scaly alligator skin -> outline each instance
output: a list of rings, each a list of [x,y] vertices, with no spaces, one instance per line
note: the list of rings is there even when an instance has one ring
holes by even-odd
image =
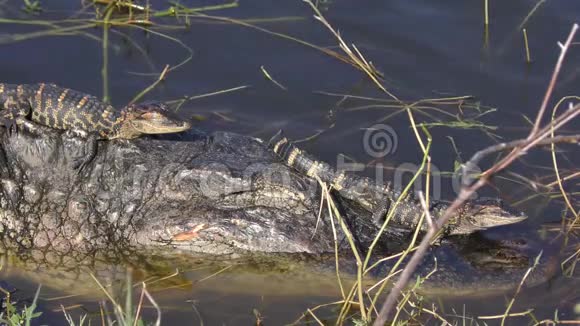
[[[310,178],[279,162],[279,158],[258,139],[225,132],[207,134],[193,130],[179,134],[142,137],[129,141],[110,140],[102,143],[97,154],[81,176],[70,168],[77,157],[84,154],[84,139],[48,128],[34,135],[27,132],[29,126],[25,126],[22,133],[10,134],[0,127],[0,252],[11,251],[34,266],[49,265],[68,266],[84,260],[126,257],[130,259],[157,262],[157,257],[176,254],[190,256],[196,253],[205,253],[213,257],[243,257],[249,253],[271,255],[274,261],[287,252],[292,260],[303,256],[333,255],[336,239],[340,251],[351,251],[340,226],[334,226],[327,215],[318,216],[321,195],[319,185]],[[493,278],[486,279],[485,286],[503,289],[517,285],[534,255],[525,253],[521,256],[500,249],[482,252],[494,264],[492,273],[483,268],[482,273]],[[336,200],[345,210],[343,217],[361,251],[366,250],[380,228],[371,219],[371,213],[354,200],[344,200],[338,195]],[[454,266],[448,266],[441,280],[458,288],[478,288],[477,279],[462,283],[460,276],[477,277],[476,269],[449,269]],[[407,246],[407,239],[398,232],[390,232],[380,237],[375,253],[385,254]],[[545,281],[549,267],[542,264],[532,284]],[[471,251],[459,241],[459,250],[450,251],[468,257]],[[518,266],[499,268],[495,264],[507,259]],[[455,242],[457,237],[450,237],[442,247]],[[432,266],[427,265],[421,275],[431,272]],[[494,275],[502,275],[501,282],[493,282]],[[376,275],[384,276],[382,267],[378,266]],[[23,125],[35,125],[30,121],[22,121]],[[482,261],[481,252],[474,259]],[[260,262],[259,267],[271,265]],[[337,230],[337,240],[332,230]]]
[[[318,189],[310,185],[310,181],[277,162],[275,156],[256,139],[227,133],[205,134],[194,130],[180,134],[138,138],[130,141],[112,140],[100,143],[99,151],[80,176],[71,167],[79,156],[84,155],[84,140],[49,128],[36,135],[29,134],[26,126],[21,133],[11,135],[0,127],[0,239],[5,247],[16,249],[46,248],[82,255],[100,251],[122,252],[147,248],[182,249],[187,251],[220,254],[243,251],[319,253],[333,251],[333,240],[329,220],[322,221],[317,229]]]
[[[175,116],[163,105],[154,103],[131,105],[118,109],[100,101],[94,96],[52,84],[43,83],[28,85],[17,85],[0,83],[0,104],[3,104],[4,110],[0,116],[0,122],[10,129],[22,124],[22,119],[28,118],[40,125],[56,129],[67,130],[87,138],[87,156],[76,164],[83,167],[95,156],[97,146],[96,139],[133,139],[145,134],[157,134],[181,132],[190,128],[190,124]],[[38,132],[38,126],[29,126],[31,132]]]
[[[309,178],[280,163],[274,153],[257,139],[228,133],[205,134],[193,131],[186,133],[134,139],[130,142],[113,140],[101,143],[99,152],[81,177],[70,168],[79,156],[84,155],[84,139],[48,128],[39,134],[32,135],[26,131],[11,135],[4,131],[0,136],[0,240],[9,248],[39,248],[50,247],[84,253],[96,251],[157,246],[217,254],[240,251],[324,253],[334,251],[333,227],[328,217],[319,217],[320,187]],[[338,199],[345,212],[345,219],[362,251],[373,240],[380,227],[371,221],[371,214],[355,202]],[[388,230],[381,238],[378,247],[390,249],[404,244],[405,239]],[[23,124],[35,124],[27,120]]]
[[[317,178],[331,186],[343,197],[356,202],[372,214],[372,219],[378,226],[382,225],[387,214],[393,213],[392,222],[395,226],[413,230],[417,225],[424,211],[418,200],[409,195],[403,198],[399,204],[395,207],[394,203],[401,194],[393,190],[390,184],[380,185],[368,178],[347,174],[343,171],[337,172],[329,164],[317,160],[293,144],[279,131],[269,142],[269,147],[289,166],[311,178]],[[469,202],[459,209],[457,213],[445,227],[445,234],[451,235],[458,234],[469,234],[492,227],[516,223],[525,219],[525,215],[510,212],[502,207],[500,201],[487,199]],[[431,215],[435,220],[448,207],[444,203],[431,205]],[[427,227],[427,223],[421,224],[424,231]]]

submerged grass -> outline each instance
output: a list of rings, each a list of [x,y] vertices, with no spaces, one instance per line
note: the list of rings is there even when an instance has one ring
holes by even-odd
[[[133,287],[131,273],[127,270],[124,293],[117,297],[109,290],[91,273],[90,275],[108,299],[100,303],[100,317],[101,325],[119,325],[124,326],[161,325],[161,309],[148,291],[145,282],[141,282],[141,290],[137,302],[134,302],[133,293]],[[64,318],[69,325],[73,326],[90,325],[91,321],[89,314],[77,314],[78,321],[75,321],[75,316],[61,305],[61,308]],[[156,317],[151,321],[146,321],[142,315],[146,298],[156,311]],[[112,307],[112,312],[108,309],[110,304]],[[120,299],[124,299],[124,304],[121,303]]]
[[[43,9],[42,8],[41,2],[37,0],[23,0],[24,5],[23,3],[22,9],[26,12],[30,14],[36,14],[40,13]]]
[[[35,319],[39,318],[43,313],[37,310],[37,301],[39,297],[41,286],[39,286],[34,296],[32,303],[28,306],[24,305],[24,308],[18,308],[12,301],[10,292],[0,288],[5,294],[3,302],[5,306],[0,313],[0,322],[4,325],[16,326],[17,325],[24,325],[28,326],[32,324]]]

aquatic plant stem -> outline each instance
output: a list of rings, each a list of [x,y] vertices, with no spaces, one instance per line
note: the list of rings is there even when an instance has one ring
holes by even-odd
[[[566,192],[563,185],[558,166],[558,162],[556,152],[555,143],[551,143],[551,151],[552,161],[557,182],[560,191],[568,209],[571,211],[574,216],[574,221],[571,222],[568,230],[571,231],[575,224],[580,220],[580,216],[579,214],[572,204],[569,197]],[[564,102],[564,98],[555,105],[553,109],[551,118],[552,122],[556,120],[556,113],[561,104]],[[553,128],[550,132],[550,137],[555,137]]]
[[[524,43],[526,56],[526,63],[531,63],[531,59],[529,47],[527,34],[527,30],[524,28],[523,27],[522,31],[524,39]]]
[[[165,79],[166,76],[170,66],[166,65],[155,82],[150,85],[134,97],[129,103],[129,105],[134,103],[140,100],[143,96],[149,92]]]
[[[487,26],[489,25],[489,0],[484,0],[484,25]]]
[[[525,281],[529,276],[532,271],[538,266],[540,259],[542,255],[541,251],[534,261],[534,263],[526,272],[518,286],[513,296],[509,302],[501,321],[501,326],[503,326],[508,315],[516,299],[516,297],[520,292],[525,282]]]
[[[108,78],[108,59],[109,27],[110,29],[109,22],[110,18],[113,12],[114,7],[111,6],[106,9],[105,16],[103,22],[102,52],[103,60],[101,72],[102,79],[103,85],[103,102],[110,103],[109,87]]]

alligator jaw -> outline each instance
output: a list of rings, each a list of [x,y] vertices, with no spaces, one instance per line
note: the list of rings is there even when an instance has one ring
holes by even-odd
[[[486,228],[505,225],[512,224],[525,220],[528,217],[522,213],[518,213],[520,214],[510,212],[497,205],[483,205],[477,208],[478,210],[476,214],[478,220],[482,228]]]
[[[186,121],[174,122],[176,121],[154,121],[154,122],[147,120],[136,120],[130,122],[133,128],[141,133],[146,134],[161,134],[181,132],[187,130],[191,128],[191,124]]]
[[[178,116],[173,112],[163,103],[140,103],[138,104],[133,104],[124,108],[124,122],[120,129],[119,138],[125,138],[129,139],[137,137],[142,134],[164,134],[181,132],[190,129],[191,124]]]

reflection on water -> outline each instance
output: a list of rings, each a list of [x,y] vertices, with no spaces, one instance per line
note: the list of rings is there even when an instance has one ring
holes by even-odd
[[[6,256],[1,278],[9,280],[24,293],[33,293],[37,284],[43,284],[40,303],[46,319],[55,321],[63,319],[61,304],[72,315],[86,314],[95,321],[101,319],[99,302],[111,302],[111,298],[105,295],[105,290],[119,302],[124,302],[127,282],[133,282],[134,301],[139,297],[143,281],[155,300],[162,308],[164,321],[201,318],[207,323],[248,323],[255,320],[254,309],[273,324],[287,323],[299,317],[308,308],[337,301],[341,296],[334,268],[334,255],[256,255],[246,256],[234,255],[221,257],[209,256],[196,256],[189,253],[149,253],[132,255],[115,263],[96,257],[67,265],[56,265],[30,257],[24,262],[14,255]],[[449,320],[454,320],[452,311],[465,310],[469,316],[496,315],[505,309],[503,298],[512,296],[516,287],[537,256],[543,245],[545,251],[538,265],[527,278],[524,289],[512,311],[523,311],[534,307],[537,318],[549,318],[556,306],[562,311],[570,311],[578,294],[570,287],[576,280],[563,277],[559,271],[561,259],[552,244],[551,252],[542,244],[520,240],[503,244],[477,235],[465,239],[461,238],[436,248],[419,269],[418,275],[429,277],[417,292],[426,298],[423,305],[435,302]],[[346,253],[342,253],[340,263],[341,282],[345,289],[349,289],[355,282],[356,267]],[[375,283],[386,274],[393,262],[380,265],[365,281],[365,289],[376,289]],[[337,314],[336,304],[318,312],[331,321]],[[154,318],[156,314],[151,304],[145,304],[144,317]]]

